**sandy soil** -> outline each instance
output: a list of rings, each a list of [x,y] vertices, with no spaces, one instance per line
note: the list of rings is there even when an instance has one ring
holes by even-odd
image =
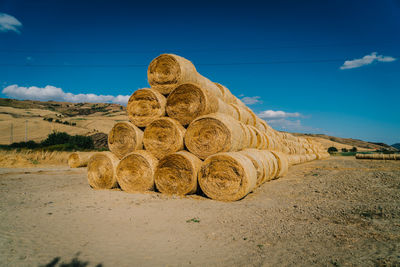
[[[83,261],[89,261],[92,266],[101,263],[105,266],[308,266],[400,266],[400,162],[387,161],[356,160],[353,158],[335,157],[327,160],[312,162],[292,167],[286,177],[267,183],[241,201],[230,203],[218,202],[197,196],[185,198],[166,196],[157,193],[141,194],[129,194],[119,191],[94,191],[87,185],[85,169],[69,169],[65,167],[14,169],[0,169],[1,196],[0,207],[0,266],[35,266],[49,263],[56,257],[61,257],[60,261],[69,262],[79,253],[78,258]]]

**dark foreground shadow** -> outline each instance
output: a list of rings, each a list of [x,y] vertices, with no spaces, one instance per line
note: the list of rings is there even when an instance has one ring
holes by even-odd
[[[78,257],[73,258],[70,262],[60,262],[61,258],[59,257],[55,257],[53,260],[48,263],[44,265],[39,265],[39,267],[87,267],[89,263],[89,261],[82,261],[78,259]],[[100,263],[95,266],[97,267],[102,267],[104,266]]]

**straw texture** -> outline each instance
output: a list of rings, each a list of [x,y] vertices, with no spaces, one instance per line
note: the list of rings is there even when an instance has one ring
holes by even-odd
[[[146,88],[141,89],[133,93],[129,99],[127,106],[127,111],[129,119],[132,123],[139,127],[144,127],[150,124],[154,119],[165,116],[166,98],[161,94],[157,91],[152,89]]]
[[[242,149],[247,140],[243,140],[248,137],[246,137],[239,122],[227,115],[219,113],[215,113],[200,117],[192,122],[187,129],[185,136],[185,145],[189,151],[201,159],[204,159],[212,155],[220,152],[237,151]]]
[[[150,191],[154,190],[154,172],[157,165],[158,161],[152,154],[146,151],[142,150],[138,150],[127,155],[120,161],[116,169],[116,178],[120,186],[124,191],[129,192],[141,192]]]
[[[185,151],[178,151],[180,152],[173,153],[166,156],[160,160],[155,172],[155,180],[156,186],[159,191],[163,193],[170,194],[179,195],[194,194],[197,190],[197,176],[201,166],[202,162],[199,158],[189,152]]]
[[[115,154],[121,160],[124,156],[133,151],[138,150],[143,148],[143,132],[136,126],[129,122],[117,122],[113,127],[110,132],[108,136],[108,146],[111,152]]]
[[[199,174],[199,184],[204,193],[209,197],[216,200],[227,201],[235,201],[244,197],[255,188],[257,181],[257,171],[249,158],[238,152],[229,152],[227,153],[220,153],[210,156],[204,161]]]
[[[92,188],[97,189],[109,189],[117,187],[116,170],[117,165],[119,160],[115,155],[110,152],[103,152],[99,153],[96,153],[91,156],[88,163],[87,168],[87,176],[89,184]]]
[[[198,85],[203,88],[205,88],[212,94],[218,97],[222,98],[222,94],[218,86],[197,72],[193,64],[188,60],[182,57],[172,54],[162,54],[153,60],[150,64],[148,70],[148,82],[153,88],[163,94],[170,94],[179,84],[186,83],[193,83]]]
[[[68,158],[68,164],[70,168],[73,168],[86,167],[88,163],[90,158],[93,154],[92,152],[73,152],[75,153],[71,153]]]
[[[160,159],[168,154],[179,151],[184,149],[184,142],[185,128],[177,121],[171,118],[167,117],[163,117],[155,120],[149,125],[146,128],[144,132],[143,142],[146,150],[153,154],[157,159]]]

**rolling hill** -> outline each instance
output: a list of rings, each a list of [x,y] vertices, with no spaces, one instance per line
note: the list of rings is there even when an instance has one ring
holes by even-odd
[[[117,104],[97,103],[76,103],[49,101],[20,100],[0,98],[0,144],[8,144],[28,140],[40,141],[46,138],[48,134],[54,131],[63,131],[72,134],[88,135],[93,136],[99,143],[104,142],[104,134],[108,134],[115,123],[121,121],[128,121],[125,107]],[[382,149],[395,150],[395,148],[382,143],[375,143],[367,142],[355,139],[334,137],[320,134],[306,134],[294,133],[294,135],[311,137],[322,143],[326,149],[331,146],[335,146],[339,149],[345,148],[350,149],[354,146],[359,150],[371,150]]]

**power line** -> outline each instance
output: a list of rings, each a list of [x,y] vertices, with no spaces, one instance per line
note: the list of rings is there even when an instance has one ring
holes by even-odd
[[[27,53],[50,54],[134,54],[157,53],[167,50],[171,52],[222,52],[245,51],[254,51],[259,50],[280,49],[302,48],[333,47],[340,47],[357,46],[379,44],[383,44],[387,45],[392,43],[396,43],[400,42],[400,39],[396,39],[392,40],[371,42],[365,42],[326,44],[308,44],[282,45],[271,46],[257,47],[249,47],[215,48],[182,49],[163,49],[141,50],[74,50],[44,50],[12,49],[0,49],[0,53]]]
[[[148,67],[148,64],[17,64],[8,63],[4,64],[0,64],[0,67],[51,67],[72,68],[76,67],[81,68],[128,68],[144,67]],[[281,60],[271,61],[249,62],[237,62],[215,63],[197,63],[196,66],[224,66],[247,65],[257,65],[280,64],[290,64],[313,63],[319,63],[340,62],[344,62],[346,59],[321,59],[317,60]]]

